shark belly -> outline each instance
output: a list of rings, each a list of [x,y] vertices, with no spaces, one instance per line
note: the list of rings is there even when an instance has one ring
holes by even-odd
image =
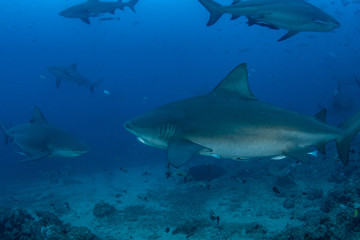
[[[274,132],[269,134],[264,131],[263,134],[254,134],[249,135],[245,134],[235,137],[228,138],[224,136],[220,137],[206,138],[194,138],[192,141],[207,148],[212,150],[211,152],[207,151],[201,151],[200,154],[220,158],[225,158],[238,160],[255,158],[255,159],[267,157],[272,157],[281,155],[285,155],[288,153],[300,151],[308,149],[311,146],[316,145],[322,142],[326,142],[337,137],[337,134],[318,134],[320,135],[313,134],[285,132]]]

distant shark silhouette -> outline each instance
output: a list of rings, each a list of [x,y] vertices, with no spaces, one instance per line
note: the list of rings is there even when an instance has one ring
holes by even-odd
[[[77,18],[81,19],[84,23],[90,24],[89,17],[93,17],[106,13],[110,13],[114,14],[116,9],[119,9],[124,10],[125,5],[126,6],[133,10],[135,13],[135,9],[134,7],[139,0],[131,0],[127,2],[122,2],[122,0],[120,0],[116,2],[105,2],[97,0],[88,0],[87,2],[76,5],[66,9],[60,12],[59,15],[60,15],[67,18]]]
[[[68,66],[55,66],[47,67],[47,70],[56,77],[56,87],[59,88],[61,83],[61,81],[66,81],[74,83],[78,85],[79,86],[83,86],[88,87],[91,93],[94,93],[94,88],[102,82],[102,80],[92,83],[86,78],[79,73],[77,71],[77,64],[75,63]]]
[[[21,161],[31,161],[49,157],[76,157],[88,152],[89,149],[87,145],[73,136],[57,128],[48,124],[38,107],[35,106],[32,120],[28,123],[23,124],[7,129],[0,121],[1,128],[5,136],[5,141],[6,145],[10,140],[21,150],[18,152],[26,157]]]
[[[136,136],[141,142],[150,146],[166,149],[169,163],[176,168],[184,164],[196,154],[238,160],[267,157],[276,159],[280,159],[286,156],[290,156],[302,160],[307,153],[311,152],[310,146],[316,146],[321,153],[325,153],[325,144],[329,141],[335,139],[340,159],[344,164],[348,164],[350,144],[353,138],[360,129],[360,111],[338,127],[331,126],[325,123],[326,110],[322,111],[313,117],[286,110],[257,100],[249,88],[247,67],[245,63],[239,65],[231,72],[225,78],[213,91],[207,94],[174,102],[160,107],[133,119],[125,123],[124,127]]]
[[[300,32],[308,31],[319,32],[328,32],[340,27],[340,23],[332,17],[326,13],[307,2],[300,0],[234,0],[230,6],[223,6],[212,0],[198,0],[210,13],[210,18],[207,24],[209,26],[214,24],[224,13],[228,13],[232,15],[231,21],[245,15],[248,19],[248,25],[251,26],[255,24],[273,29],[285,29],[289,32],[282,37],[277,41],[282,41],[291,37]]]

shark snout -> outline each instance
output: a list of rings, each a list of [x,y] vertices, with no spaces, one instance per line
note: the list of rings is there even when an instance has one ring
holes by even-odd
[[[334,23],[334,28],[339,28],[341,25],[336,19]]]
[[[132,129],[132,126],[130,122],[126,122],[124,125],[124,128],[129,131]]]
[[[330,23],[333,28],[334,29],[339,28],[341,26],[340,21],[339,23],[336,19],[332,18],[330,22]]]

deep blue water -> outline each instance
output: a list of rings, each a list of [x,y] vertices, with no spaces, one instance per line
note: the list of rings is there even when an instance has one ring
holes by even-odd
[[[206,27],[209,13],[197,0],[166,1],[158,0],[140,0],[134,13],[127,8],[123,11],[117,10],[116,17],[120,17],[120,21],[100,21],[96,18],[90,18],[91,26],[77,19],[70,19],[59,16],[57,12],[83,1],[73,0],[44,1],[2,0],[0,8],[0,24],[1,28],[0,49],[1,76],[0,81],[0,119],[10,126],[30,121],[34,105],[38,105],[50,123],[77,136],[87,142],[91,148],[90,152],[76,159],[47,159],[27,164],[18,162],[21,158],[13,147],[0,144],[1,181],[21,180],[27,176],[32,178],[38,170],[59,170],[66,164],[73,164],[80,172],[93,171],[139,164],[166,163],[166,152],[139,144],[134,136],[124,130],[123,123],[128,119],[160,105],[176,100],[209,92],[233,67],[242,62],[247,62],[250,74],[249,81],[255,96],[262,100],[306,114],[313,114],[320,110],[319,104],[331,109],[332,97],[338,81],[344,82],[347,90],[353,96],[358,110],[360,91],[352,79],[360,72],[360,4],[342,5],[340,0],[329,1],[321,0],[310,1],[340,21],[341,27],[330,33],[301,33],[283,42],[275,41],[286,33],[282,30],[275,31],[259,26],[247,27],[244,17],[231,22],[226,14],[214,26]],[[92,81],[104,79],[92,95],[87,89],[65,82],[57,90],[54,77],[45,70],[48,65],[67,65],[78,62],[78,71]],[[336,123],[348,116],[348,112],[329,111],[329,122]],[[104,90],[110,91],[110,95],[104,94]]]

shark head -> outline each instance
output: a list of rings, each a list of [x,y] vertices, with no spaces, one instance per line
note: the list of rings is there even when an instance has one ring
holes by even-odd
[[[50,66],[52,67],[48,67],[46,68],[48,72],[49,72],[55,76],[57,76],[61,75],[62,71],[62,69],[59,69],[61,68],[54,66]]]
[[[325,13],[321,13],[323,14],[320,14],[310,22],[307,24],[311,25],[311,28],[320,32],[327,32],[331,31],[340,27],[341,25],[336,19]]]
[[[74,18],[73,10],[72,12],[71,9],[66,9],[64,10],[60,12],[59,11],[59,15],[67,18]]]
[[[166,148],[169,140],[175,135],[176,129],[176,123],[169,118],[169,115],[164,113],[160,107],[159,109],[155,109],[141,116],[134,118],[130,120],[124,124],[125,129],[134,134],[139,141],[144,144],[154,147],[162,148]]]

